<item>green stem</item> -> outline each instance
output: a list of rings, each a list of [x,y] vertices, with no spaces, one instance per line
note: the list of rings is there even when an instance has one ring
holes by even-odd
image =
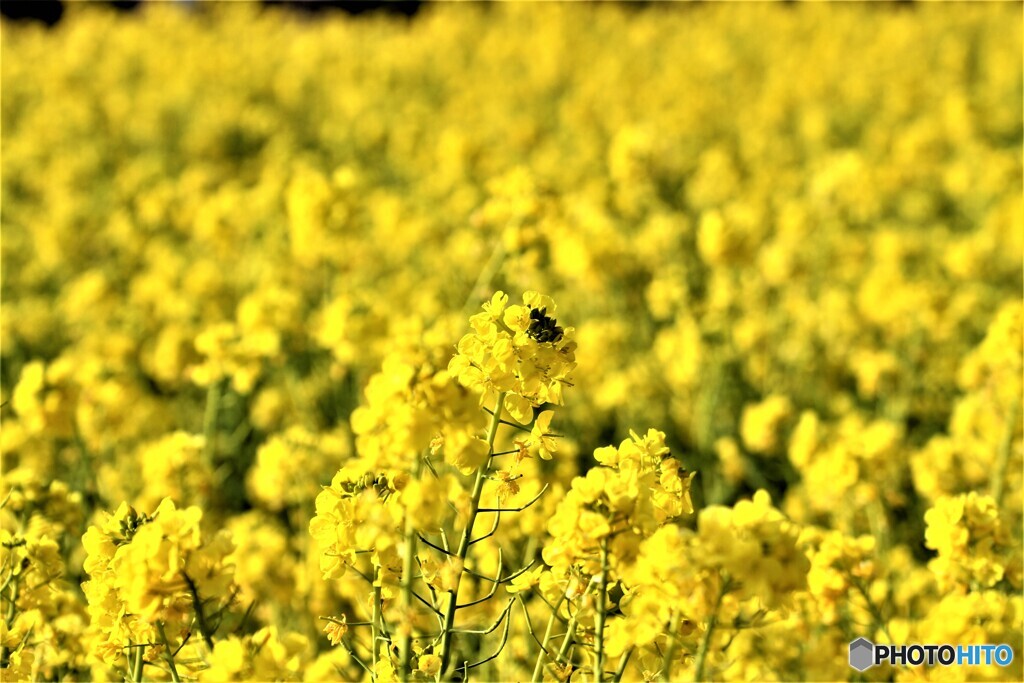
[[[415,568],[417,537],[414,520],[411,514],[406,510],[405,528],[406,554],[404,558],[402,594],[402,602],[404,618],[409,619],[411,623],[402,626],[403,630],[400,645],[400,654],[401,662],[400,675],[402,683],[406,683],[409,679],[412,645],[412,623],[411,619],[412,611],[413,573]],[[417,457],[414,478],[419,479],[422,471],[422,459]]]
[[[578,622],[577,620],[578,612],[571,617],[567,627],[567,631],[563,639],[562,643],[556,656],[556,663],[561,664],[565,661],[569,650],[574,641],[575,633]]]
[[[601,576],[597,588],[598,592],[596,603],[595,643],[596,655],[596,670],[595,679],[597,683],[602,683],[604,675],[604,631],[605,625],[608,572],[608,545],[607,536],[601,539],[600,548]]]
[[[89,495],[95,495],[97,490],[96,479],[96,473],[98,468],[94,466],[92,456],[77,426],[74,429],[73,438],[81,457],[79,459],[79,470],[75,478],[79,490]]]
[[[694,680],[699,683],[704,680],[704,670],[712,636],[717,624],[718,613],[723,599],[729,588],[729,580],[723,577],[719,591],[706,628],[700,643],[696,658]],[[670,680],[671,661],[667,661],[663,669],[665,673],[665,680]],[[678,637],[673,632],[673,638]]]
[[[668,647],[664,657],[660,680],[667,681],[671,681],[671,673],[679,643],[678,631],[681,624],[682,612],[678,609],[673,615],[670,621],[668,641]]]
[[[619,683],[623,676],[627,665],[634,650],[634,648],[632,647],[621,656],[619,665],[614,675],[613,683]]]
[[[13,572],[7,581],[13,581],[13,585],[11,586],[10,599],[7,612],[4,619],[8,630],[12,627],[17,613],[17,602],[19,590],[19,582]],[[9,663],[9,658],[11,650],[5,645],[0,648],[0,662],[6,668]]]
[[[163,622],[157,622],[157,628],[164,650],[164,658],[168,665],[171,678],[173,683],[179,683],[180,679],[177,672],[173,654],[171,650],[170,644],[166,635]]]
[[[1020,412],[1020,404],[1015,401],[1010,407],[1005,431],[997,455],[996,469],[992,485],[993,497],[998,508],[1001,503],[1005,486],[1005,477],[1008,467],[1016,425]]]
[[[851,576],[851,582],[857,589],[864,599],[868,610],[875,622],[877,629],[882,631],[892,644],[894,641],[888,629],[887,623],[881,611],[871,598],[867,589],[861,581]]]
[[[478,468],[471,498],[470,514],[460,540],[457,552],[457,559],[464,564],[469,550],[471,538],[480,505],[479,504],[494,448],[494,444],[503,409],[503,401],[506,394],[503,392],[498,395],[487,437],[488,455],[483,464]],[[458,594],[462,575],[461,571],[455,579],[455,584],[449,595],[445,617],[441,646],[441,664],[438,675],[439,679],[447,669],[450,661],[453,642],[453,631]]]
[[[557,617],[558,610],[565,599],[564,592],[562,596],[555,605],[546,627],[543,642],[543,647],[539,653],[536,661],[534,670],[531,679],[531,683],[539,683],[543,669],[544,658],[546,653],[545,651],[550,640]]]
[[[373,601],[372,605],[371,628],[371,648],[372,662],[375,672],[378,661],[378,642],[381,632],[380,626],[381,616],[382,592],[379,583],[381,579],[379,567],[375,567],[374,574]]]
[[[213,649],[212,633],[210,631],[205,617],[203,605],[196,586],[190,576],[185,572],[181,570],[181,574],[189,590],[196,619],[200,633],[207,647],[211,650]]]
[[[17,602],[20,584],[19,580],[14,580],[11,589],[11,595],[7,614],[5,620],[8,628],[12,628],[17,612]]]
[[[131,680],[136,683],[141,683],[143,679],[144,655],[145,645],[139,644],[137,647],[133,648],[135,657],[133,663],[131,674]]]
[[[476,302],[478,295],[491,281],[498,269],[504,256],[504,244],[500,234],[497,242],[483,270],[480,272],[476,281],[470,290],[463,308],[463,317],[468,316],[472,311]]]
[[[885,508],[880,499],[876,499],[868,503],[866,510],[869,524],[872,533],[879,541],[879,546],[883,552],[888,549],[890,544],[889,539],[890,538],[888,520]]]
[[[208,387],[204,418],[203,431],[205,439],[204,453],[207,463],[212,465],[217,445],[217,424],[220,402],[223,390],[223,380],[217,380]]]

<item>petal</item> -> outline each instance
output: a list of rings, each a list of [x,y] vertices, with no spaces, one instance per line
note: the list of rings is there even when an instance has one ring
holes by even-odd
[[[521,424],[525,425],[530,423],[533,419],[532,405],[530,401],[516,394],[508,394],[505,398],[504,405],[508,412]]]

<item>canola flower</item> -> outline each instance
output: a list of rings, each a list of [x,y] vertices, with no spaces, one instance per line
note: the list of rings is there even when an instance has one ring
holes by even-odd
[[[429,6],[413,20],[325,16],[315,21],[245,4],[147,5],[129,17],[73,3],[56,29],[0,22],[3,139],[0,343],[0,675],[5,680],[573,680],[848,680],[848,642],[1010,644],[1011,667],[869,669],[864,680],[1020,680],[1022,676],[1022,361],[1021,36],[1019,7],[1008,4],[871,5]]]

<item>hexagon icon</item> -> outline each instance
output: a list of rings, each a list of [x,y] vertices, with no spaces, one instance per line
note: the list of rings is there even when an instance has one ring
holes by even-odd
[[[874,644],[861,636],[849,644],[849,663],[852,668],[862,672],[874,665]]]

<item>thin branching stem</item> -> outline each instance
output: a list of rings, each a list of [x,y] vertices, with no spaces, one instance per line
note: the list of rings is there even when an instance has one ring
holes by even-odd
[[[884,633],[891,643],[895,642],[889,632],[887,622],[880,609],[872,599],[865,586],[859,579],[853,577],[852,584],[864,598],[868,610],[875,622],[875,626]]]
[[[353,647],[343,638],[341,638],[340,643],[354,661],[373,679],[374,673],[362,660],[356,653]]]
[[[7,628],[10,629],[17,615],[17,603],[20,584],[12,572],[5,583],[5,587],[9,584],[11,584],[10,594],[7,612],[4,617],[4,621]],[[5,645],[0,648],[0,662],[7,667],[11,650]]]
[[[509,512],[513,513],[517,512],[521,512],[527,509],[538,501],[548,488],[548,484],[545,484],[537,494],[531,500],[519,507],[515,508],[480,508],[477,512],[486,513],[492,513]]]
[[[343,626],[351,627],[356,626],[366,626],[371,625],[371,621],[365,621],[351,622],[342,620],[329,616],[320,616],[319,619],[325,621]]]
[[[539,597],[551,608],[551,614],[546,627],[541,648],[541,652],[539,652],[531,679],[531,683],[537,683],[541,680],[546,655],[550,659],[550,653],[547,647],[552,638],[554,627],[556,621],[563,622],[565,621],[557,614],[562,605],[566,601],[567,597],[564,592],[554,606],[550,605],[544,597],[538,593]],[[570,621],[574,624],[574,619]]]
[[[463,572],[472,576],[492,583],[501,584],[508,583],[517,578],[529,570],[536,563],[536,559],[529,564],[510,575],[500,579],[496,580],[478,573],[478,572],[464,568]]]
[[[608,574],[608,540],[605,536],[600,543],[600,552],[601,572],[597,587],[595,630],[596,667],[595,680],[600,683],[604,680],[604,628],[605,624]]]
[[[414,591],[410,594],[417,600],[430,609],[430,611],[439,616],[444,616],[431,602],[427,600],[416,592]]]
[[[425,464],[428,470],[432,475],[432,476],[439,481],[440,477],[436,469],[430,459],[429,455],[424,455],[421,459],[423,464]]]
[[[139,683],[143,680],[144,657],[145,645],[139,645],[133,649],[133,653],[134,657],[130,674],[132,682]]]
[[[1014,400],[1009,409],[1005,430],[997,452],[997,462],[992,484],[992,494],[997,506],[1001,504],[1005,486],[1005,478],[1011,454],[1014,435],[1016,431],[1016,425],[1020,415],[1021,409],[1020,403]]]
[[[194,582],[185,571],[180,571],[181,574],[188,588],[191,598],[196,621],[201,635],[207,647],[212,650],[213,646],[212,633],[209,629],[204,612],[203,605]]]
[[[501,266],[505,253],[504,240],[498,239],[487,262],[484,267],[480,272],[477,279],[469,291],[468,295],[463,307],[463,312],[464,316],[468,316],[473,309],[473,305],[477,299],[490,283]]]
[[[362,571],[353,565],[349,564],[347,567],[351,569],[365,581],[372,586],[373,582],[374,582],[372,578]]]
[[[418,539],[426,545],[436,550],[444,555],[449,556],[454,556],[448,549],[437,545],[431,542],[427,539],[421,534],[417,534]]]
[[[500,420],[501,424],[512,427],[516,429],[527,433],[531,433],[531,429],[529,428],[514,422],[504,420]]]
[[[412,515],[406,509],[405,530],[406,543],[402,581],[402,605],[404,609],[405,618],[410,619],[410,623],[407,628],[403,628],[400,644],[400,676],[402,683],[407,683],[409,676],[410,665],[412,650],[412,627],[411,618],[414,580],[413,576],[414,564],[416,560],[416,545],[418,535],[415,528],[415,521]],[[418,459],[414,474],[416,480],[420,477],[422,469],[421,464],[426,458]]]
[[[517,596],[523,611],[525,620],[527,625],[527,629],[530,635],[540,648],[542,654],[550,655],[545,645],[537,636],[534,630],[530,616],[521,592]]]
[[[491,633],[497,629],[508,614],[509,613],[514,602],[514,598],[510,598],[508,602],[496,621],[489,627],[485,629],[454,629],[452,633],[456,633],[468,635],[486,635]]]
[[[552,611],[552,617],[558,620],[560,624],[567,625],[568,623],[568,619],[561,617],[557,612],[565,598],[564,596],[560,599],[556,605],[552,605],[541,593],[537,593],[537,597],[549,607]]]
[[[495,514],[495,518],[494,522],[490,531],[484,535],[475,539],[472,539],[469,543],[471,546],[486,539],[492,537],[496,533],[499,526],[500,520],[500,512]]]
[[[622,656],[613,678],[613,683],[619,683],[623,676],[627,665],[635,648],[630,647]]]
[[[257,600],[251,601],[244,614],[242,619],[234,632],[237,634],[242,633],[247,625],[257,603]]]
[[[519,424],[519,423],[506,420],[499,418],[499,423],[508,426],[518,429],[527,433],[531,433],[532,431],[530,427]],[[517,452],[518,449],[504,453],[491,453],[491,457],[498,455],[507,454],[511,452]],[[495,412],[485,407],[484,406],[483,410],[494,417]]]
[[[157,627],[163,649],[163,654],[164,658],[167,663],[172,682],[177,683],[180,681],[175,664],[174,655],[171,651],[169,642],[165,632],[165,628],[163,622],[157,622]]]
[[[207,393],[203,427],[204,441],[204,454],[207,464],[212,464],[217,450],[217,440],[218,432],[217,425],[221,400],[224,388],[224,379],[213,382],[208,388]]]
[[[704,672],[708,653],[710,649],[711,639],[717,624],[717,619],[721,604],[731,586],[728,577],[722,577],[721,584],[706,627],[699,645],[695,661],[694,681],[699,682],[704,680]],[[662,680],[671,681],[671,669],[673,662],[675,650],[678,646],[678,623],[671,634],[670,647],[669,651],[665,658]]]
[[[442,545],[445,553],[450,553],[450,549],[451,545],[448,539],[447,533],[444,528],[438,529],[442,540]]]
[[[672,616],[669,623],[668,642],[668,647],[663,657],[663,663],[659,680],[666,681],[671,681],[672,670],[674,663],[675,655],[679,645],[678,632],[681,626],[682,620],[682,611],[676,610]]]
[[[192,631],[190,630],[186,632],[184,637],[176,650],[174,651],[173,656],[176,657],[185,646],[190,639],[192,635]]]
[[[463,565],[468,553],[474,525],[480,506],[480,501],[486,476],[490,465],[490,456],[494,451],[494,445],[498,427],[500,423],[505,392],[498,394],[487,437],[488,457],[478,469],[471,497],[470,514],[462,534],[457,553],[457,557]],[[441,665],[438,675],[439,679],[446,672],[450,662],[453,643],[452,632],[454,624],[459,586],[461,582],[462,572],[457,575],[453,589],[449,594],[441,645]]]
[[[558,652],[555,658],[555,662],[560,665],[566,661],[570,649],[574,643],[578,622],[578,613],[570,618],[569,624]]]
[[[372,630],[371,643],[371,651],[372,663],[375,669],[378,662],[378,653],[377,642],[381,635],[380,625],[381,617],[382,595],[381,586],[379,585],[380,577],[380,568],[375,568],[372,601],[371,630]]]
[[[488,601],[492,599],[496,593],[501,578],[502,562],[502,556],[500,548],[498,554],[498,566],[497,573],[494,579],[489,593],[482,598],[463,604],[457,604],[455,607],[456,610],[468,608]]]
[[[468,675],[468,670],[478,667],[498,657],[507,643],[511,621],[511,617],[508,615],[514,600],[510,600],[508,605],[502,616],[505,621],[502,638],[500,643],[494,653],[488,657],[484,659],[471,664],[465,664],[464,669]]]

